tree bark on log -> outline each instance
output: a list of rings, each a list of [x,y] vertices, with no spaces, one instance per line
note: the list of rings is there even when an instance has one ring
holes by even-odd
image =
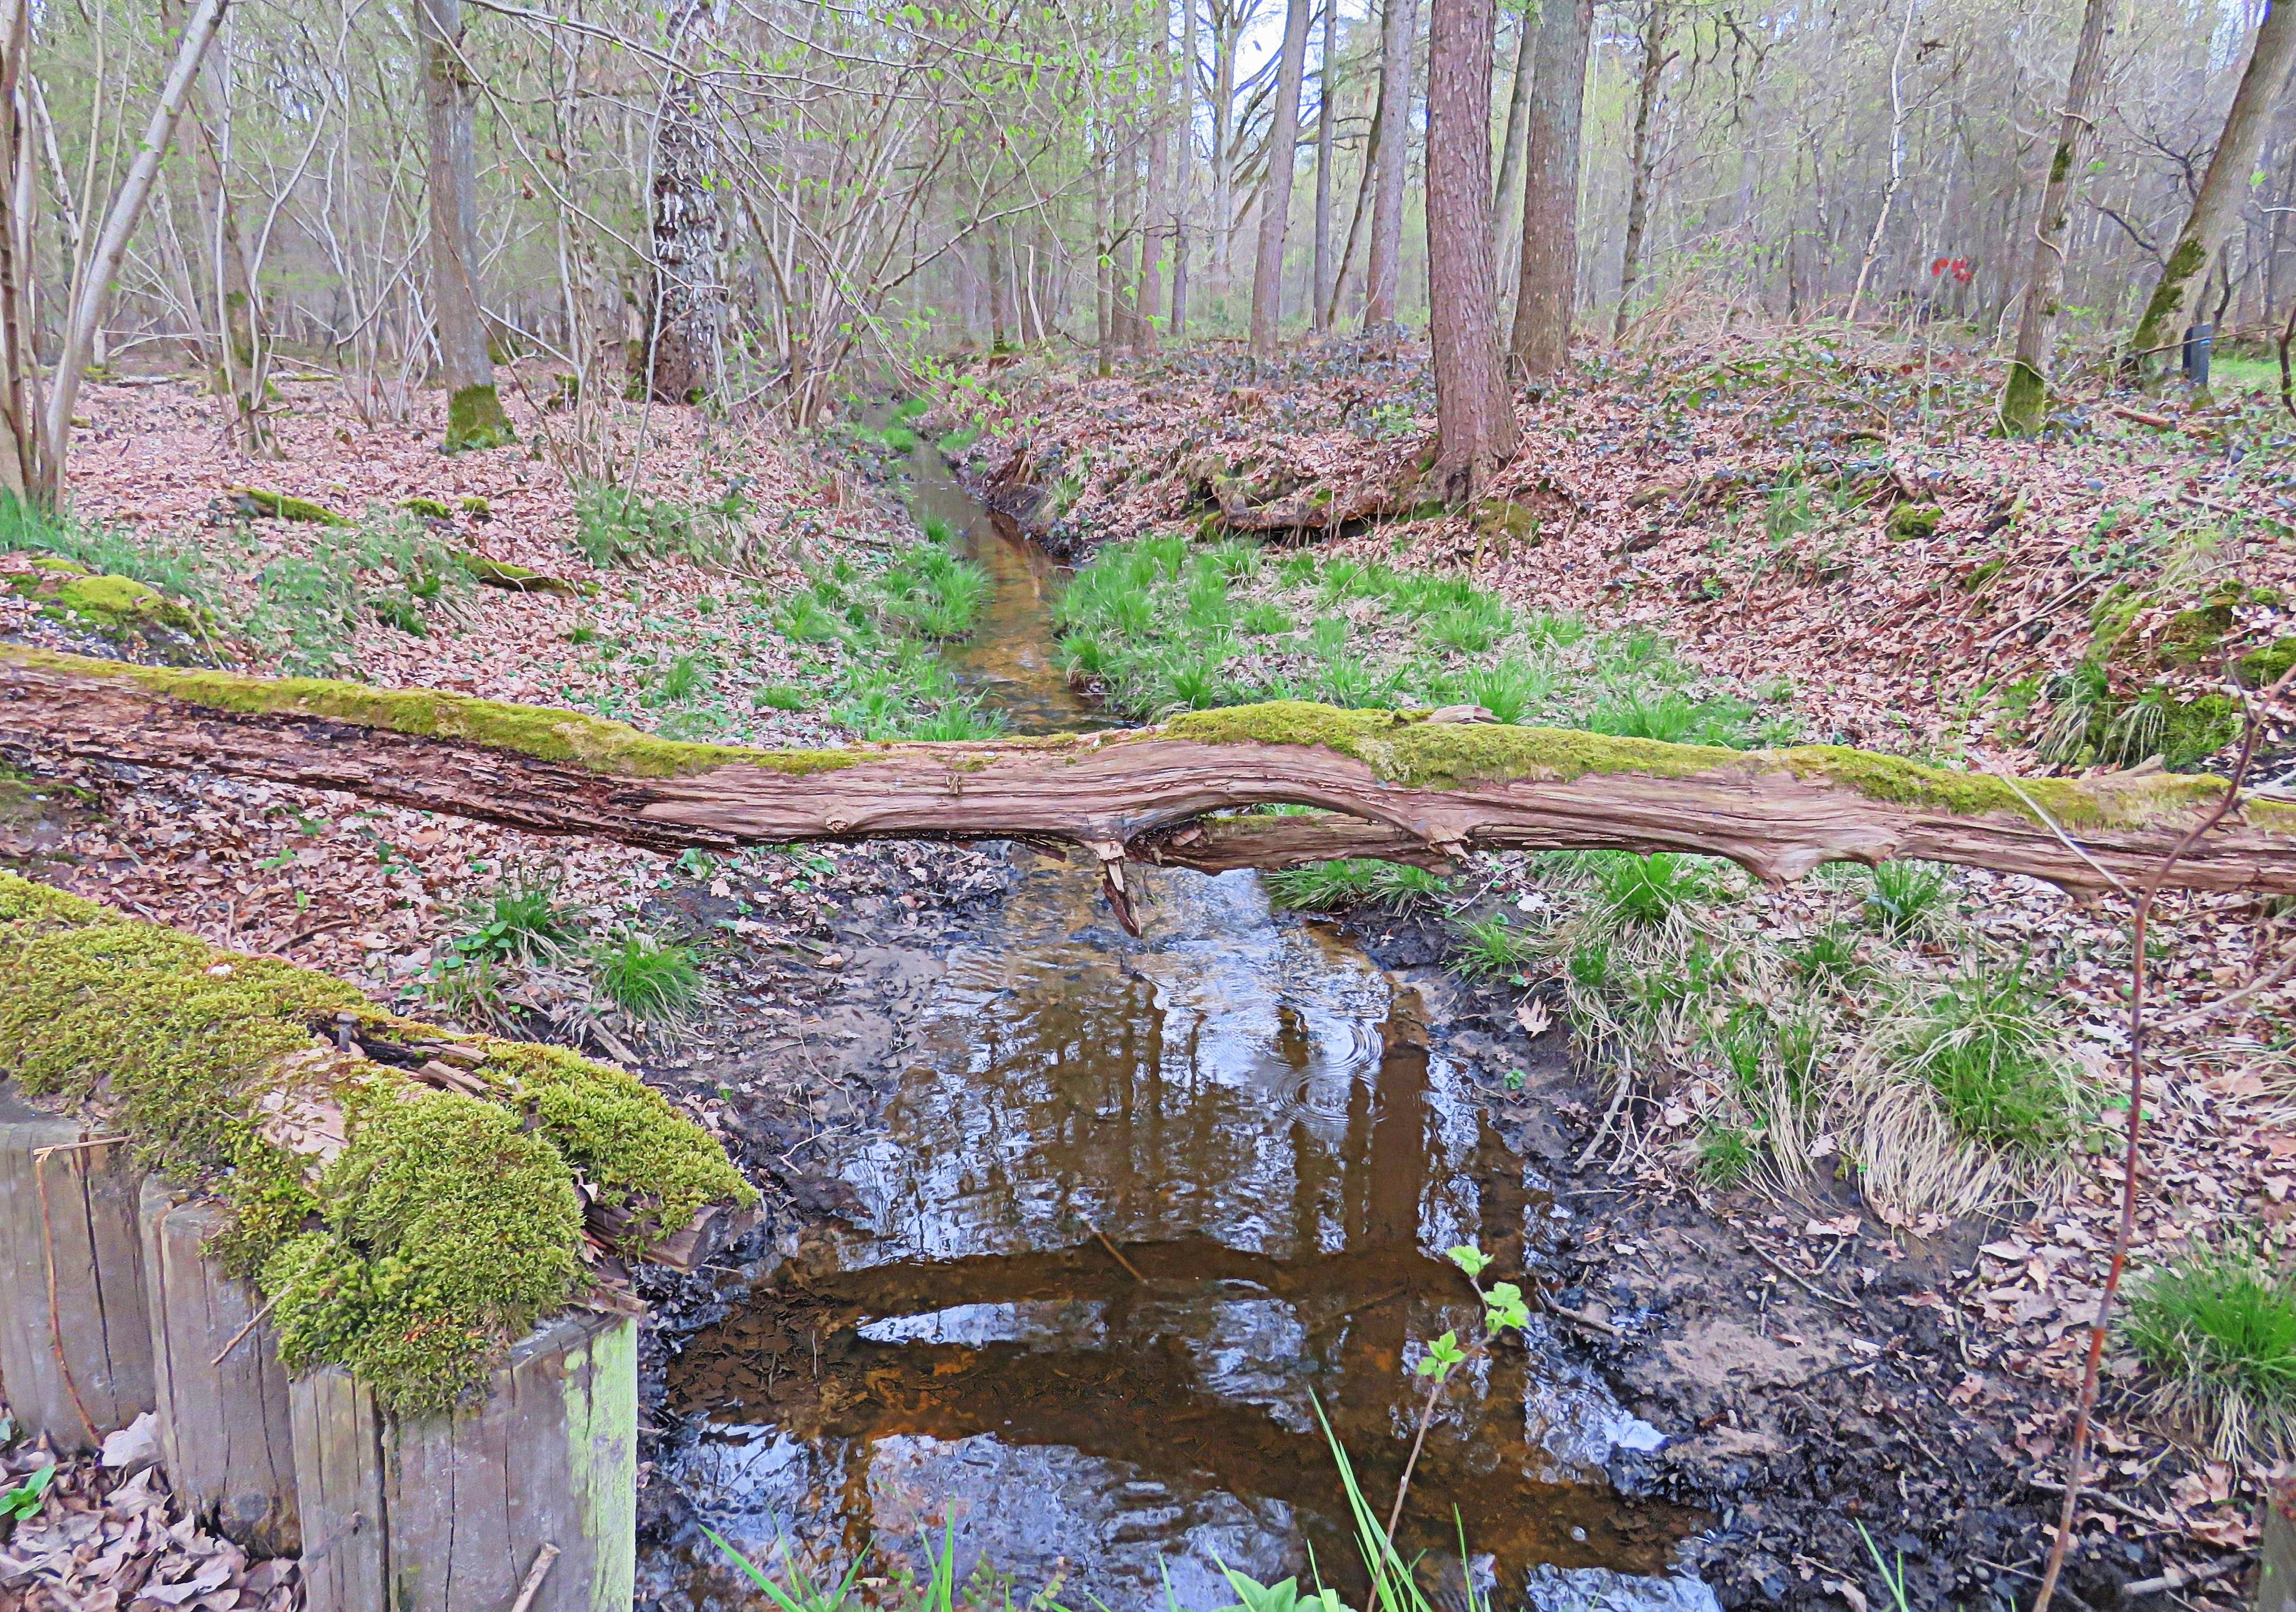
[[[1290,702],[1187,714],[1155,728],[992,741],[880,743],[825,751],[774,751],[672,742],[574,712],[312,679],[276,680],[133,666],[0,645],[0,746],[16,751],[258,778],[558,835],[583,835],[660,850],[875,839],[1006,839],[1080,848],[1098,859],[1119,918],[1131,921],[1126,860],[1218,871],[1362,855],[1440,866],[1472,850],[1599,848],[1720,855],[1768,880],[1797,879],[1825,862],[1922,858],[2037,877],[2082,893],[2144,880],[2226,786],[2219,778],[2155,773],[2014,781],[1831,746],[1742,752],[1484,723],[1472,708],[1432,713],[1353,711]],[[2296,893],[2296,806],[2251,798],[2173,866],[2172,888]],[[1310,806],[1330,816],[1213,816],[1267,805]]]

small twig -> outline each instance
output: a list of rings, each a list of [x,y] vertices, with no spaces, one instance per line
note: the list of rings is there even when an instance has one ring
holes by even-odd
[[[2079,1493],[2079,1500],[2150,1525],[2158,1525],[2159,1518],[2101,1489],[2084,1487]],[[2063,1494],[2067,1485],[2058,1481],[2032,1475],[2023,1478],[2025,1486],[2041,1493]]]
[[[210,1362],[211,1367],[219,1365],[267,1314],[276,1299],[266,1301],[262,1306],[242,1324]]]
[[[2065,831],[2046,811],[2005,771],[1997,769],[1993,774],[2013,792],[2055,836],[2064,847],[2096,871],[2125,896],[2135,898],[2126,883],[2099,863]]]
[[[1571,1309],[1550,1299],[1544,1299],[1543,1303],[1549,1313],[1570,1322],[1613,1339],[1622,1338],[1625,1335],[1621,1330],[1611,1323],[1584,1313]]]
[[[1106,1235],[1096,1227],[1093,1229],[1094,1236],[1124,1270],[1136,1281],[1144,1282],[1146,1279],[1141,1273]]]
[[[1740,1235],[1746,1247],[1759,1258],[1816,1298],[1854,1311],[1859,1308],[1857,1304],[1818,1288],[1767,1253],[1749,1235],[1742,1232]]]
[[[2107,412],[2118,417],[2156,429],[2174,429],[2177,423],[2173,418],[2161,414],[2147,413],[2118,404],[2107,405]]]
[[[1577,1161],[1575,1168],[1582,1172],[1590,1165],[1628,1097],[1633,1082],[1633,1069],[1630,1057],[1621,1053],[1622,1068],[1617,1092],[1596,1132]]]
[[[1431,1379],[1428,1396],[1423,1409],[1411,1450],[1400,1479],[1385,1533],[1386,1554],[1393,1556],[1393,1542],[1411,1480],[1436,1403],[1444,1385],[1444,1378],[1439,1374]]]
[[[508,1612],[529,1612],[552,1566],[562,1552],[554,1543],[546,1542],[539,1547]]]
[[[2226,1576],[2244,1567],[2254,1555],[2251,1551],[2241,1551],[2210,1564],[2170,1570],[2154,1577],[2131,1582],[2122,1586],[2120,1593],[2124,1597],[2152,1594],[2190,1587]]]

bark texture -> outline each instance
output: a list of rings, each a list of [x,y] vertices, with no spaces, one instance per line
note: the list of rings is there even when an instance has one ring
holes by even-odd
[[[1523,215],[1517,299],[1510,347],[1513,366],[1522,379],[1539,381],[1562,370],[1576,304],[1579,150],[1587,61],[1592,29],[1593,0],[1543,0],[1526,132]]]
[[[1312,282],[1309,313],[1311,327],[1317,331],[1327,330],[1335,271],[1331,259],[1334,150],[1336,118],[1337,14],[1335,0],[1325,0],[1323,15],[1316,148],[1316,183],[1315,194]]]
[[[1300,106],[1312,0],[1288,0],[1278,86],[1270,129],[1266,184],[1261,201],[1250,323],[1250,350],[1255,359],[1272,359],[1276,352],[1281,315],[1283,269],[1298,140]]]
[[[463,60],[460,0],[416,0],[422,37],[428,200],[431,260],[430,293],[444,387],[449,400],[446,446],[451,450],[496,446],[511,438],[510,425],[496,393],[478,287],[477,206],[473,130],[476,87]]]
[[[560,835],[584,835],[659,849],[872,839],[1011,839],[1079,847],[1100,861],[1119,915],[1129,916],[1126,859],[1204,869],[1275,868],[1349,855],[1439,865],[1473,849],[1601,847],[1722,855],[1767,879],[1797,879],[1823,863],[1919,857],[2031,875],[2081,890],[2103,885],[2096,866],[2140,883],[2225,788],[2215,777],[2154,773],[2011,782],[1834,747],[1738,753],[1472,721],[1480,712],[1397,713],[1285,704],[1193,713],[1156,728],[1038,740],[866,745],[840,751],[761,751],[670,742],[575,713],[357,684],[168,671],[0,646],[0,743],[34,752],[171,768],[198,766]],[[2296,807],[2251,799],[2174,866],[2174,888],[2279,893],[2296,891]],[[1208,814],[1278,802],[1319,808],[1333,816],[1218,818]]]
[[[2095,143],[2096,129],[2088,110],[2103,74],[2105,48],[2121,0],[2086,0],[2081,29],[2035,231],[2034,249],[2020,316],[2016,346],[1999,406],[2000,423],[2006,433],[2023,436],[2038,430],[2046,418],[2046,371],[2064,278],[2067,237],[2073,187]]]
[[[1518,204],[1527,129],[1528,109],[1543,9],[1538,8],[1522,18],[1516,45],[1492,208],[1492,250],[1495,270],[1502,273],[1513,256],[1514,233],[1520,223]],[[1559,0],[1545,0],[1545,6],[1552,8]]]
[[[1412,60],[1417,15],[1416,0],[1386,0],[1383,14],[1379,110],[1380,143],[1374,155],[1376,179],[1363,330],[1369,331],[1389,330],[1397,321],[1413,79]]]
[[[2296,2],[2275,0],[2260,21],[2251,52],[2197,196],[2129,344],[2128,360],[2140,370],[2164,368],[2155,349],[2175,340],[2177,317],[2185,309],[2189,288],[2202,278],[2237,217],[2270,123],[2275,97],[2296,64]]]
[[[1434,473],[1442,496],[1456,503],[1472,496],[1491,471],[1514,456],[1519,432],[1505,380],[1496,323],[1489,221],[1491,195],[1489,90],[1496,20],[1495,0],[1432,0],[1431,11],[1426,205],[1430,285],[1430,335],[1438,408],[1439,446]]]
[[[715,180],[717,156],[713,119],[701,85],[688,70],[675,75],[665,95],[658,126],[652,199],[652,305],[648,313],[647,385],[653,400],[691,404],[718,390],[721,376],[726,299],[721,274],[724,227]],[[689,60],[704,44],[711,15],[702,0],[688,0],[671,14],[669,50]]]

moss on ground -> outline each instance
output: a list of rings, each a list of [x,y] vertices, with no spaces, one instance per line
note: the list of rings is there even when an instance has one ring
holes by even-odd
[[[329,526],[350,526],[356,523],[315,502],[266,489],[242,487],[233,489],[228,496],[246,514],[292,521]]]
[[[146,584],[125,576],[97,574],[70,560],[46,557],[33,560],[33,572],[11,579],[7,585],[20,596],[40,603],[45,613],[57,619],[74,618],[87,626],[111,633],[159,629],[184,634],[196,633],[201,625],[196,613]]]
[[[395,1414],[437,1412],[479,1387],[509,1343],[572,1295],[580,1271],[583,1185],[621,1215],[611,1235],[618,1254],[636,1258],[710,1203],[745,1202],[755,1197],[718,1143],[632,1076],[560,1050],[448,1034],[380,1012],[349,985],[275,960],[243,957],[20,878],[0,873],[0,1070],[34,1094],[100,1103],[155,1167],[218,1192],[233,1212],[217,1250],[234,1268],[254,1274],[273,1307],[291,1366],[341,1363],[364,1376]],[[387,1064],[340,1049],[320,1031],[350,1027],[363,1043],[422,1049],[457,1043],[491,1100],[438,1090]],[[340,1110],[348,1145],[325,1167],[286,1145],[273,1114]]]

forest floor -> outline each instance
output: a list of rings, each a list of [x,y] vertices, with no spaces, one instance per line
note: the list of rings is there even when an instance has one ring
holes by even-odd
[[[1068,554],[1230,513],[1375,504],[1394,515],[1266,534],[1338,562],[1460,573],[1524,617],[1575,610],[1607,642],[1670,641],[1684,707],[1755,727],[1973,765],[2129,765],[2141,741],[2222,765],[2228,660],[2280,642],[2296,574],[2289,423],[2259,405],[2126,404],[2163,427],[2092,406],[2051,440],[2012,446],[1983,438],[1980,369],[1950,351],[1787,340],[1718,343],[1649,367],[1598,366],[1523,411],[1527,451],[1472,512],[1418,507],[1410,484],[1433,413],[1423,363],[1334,341],[1261,372],[1213,345],[1098,380],[1041,361],[977,370],[929,415],[977,483]],[[802,444],[665,409],[553,418],[513,402],[521,446],[441,457],[436,420],[369,424],[325,394],[289,395],[277,462],[250,462],[218,437],[209,399],[173,383],[91,387],[74,462],[75,559],[145,580],[209,611],[196,632],[130,631],[128,648],[585,708],[679,736],[760,742],[978,731],[918,628],[948,601],[883,478],[900,455],[893,435],[849,427]],[[1844,1496],[1866,1497],[1874,1544],[1903,1560],[1916,1606],[2014,1592],[2035,1570],[2119,1180],[2110,1151],[2085,1152],[2043,1191],[1981,1216],[1871,1204],[1830,1176],[1795,1174],[1781,1191],[1702,1183],[1688,1106],[1654,1091],[1606,1120],[1610,1090],[1595,1070],[1494,1099],[1509,1133],[1599,1220],[1550,1252],[1580,1269],[1564,1300],[1620,1322],[1587,1343],[1635,1411],[1677,1436],[1614,1476],[1715,1514],[1699,1567],[1727,1604],[1851,1605],[1881,1592]],[[634,1062],[779,1191],[767,1235],[782,1247],[841,1201],[822,1170],[824,1136],[871,1120],[912,986],[853,961],[870,942],[933,946],[990,913],[1008,875],[994,853],[907,845],[678,858],[561,842],[300,790],[35,759],[0,795],[0,860],[130,912],[352,978],[388,1004],[573,1039]],[[2295,1215],[2285,982],[2191,1020],[2273,966],[2286,925],[2233,899],[2177,899],[2154,957],[2161,1020],[2140,1268],[2210,1229],[2248,1235]],[[2109,1387],[2103,1491],[2085,1510],[2071,1586],[2101,1608],[2128,1578],[2251,1547],[2259,1452],[2207,1460],[2145,1417],[2145,1381],[2118,1362]],[[1972,876],[1952,886],[1953,917],[1904,948],[1941,968],[1976,942],[2046,959],[2071,1035],[2099,1065],[2122,1043],[2126,904],[2079,908],[2046,886]],[[536,967],[490,972],[484,933],[504,895],[530,891],[627,955],[675,952],[697,971],[683,1016],[616,993],[627,967],[570,946]],[[1555,981],[1499,978],[1470,992],[1447,1030],[1499,1069],[1569,1019]],[[37,544],[0,552],[0,635],[101,652],[106,637],[59,611]],[[1458,946],[1456,922],[1362,908],[1346,920],[1382,961],[1428,963]],[[1791,940],[1860,909],[1857,890],[1819,886],[1798,896],[1747,896],[1750,924]],[[478,586],[439,558],[466,552],[556,581],[552,592]],[[1483,907],[1537,898],[1536,869],[1513,864],[1485,884]],[[275,519],[249,486],[315,502],[347,524]],[[690,1286],[661,1293],[672,1327],[708,1318],[717,1300]],[[1267,676],[1305,675],[1306,651],[1262,655]],[[675,1500],[648,1495],[654,1526],[675,1523]]]

